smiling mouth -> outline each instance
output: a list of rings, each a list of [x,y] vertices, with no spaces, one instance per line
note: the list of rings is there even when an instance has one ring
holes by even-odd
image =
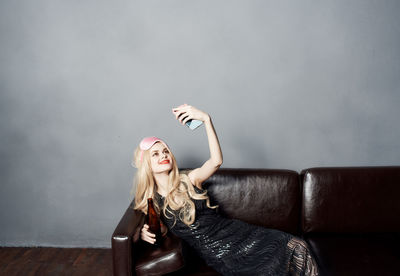
[[[169,164],[170,163],[169,160],[165,160],[161,162],[159,163],[161,164]]]

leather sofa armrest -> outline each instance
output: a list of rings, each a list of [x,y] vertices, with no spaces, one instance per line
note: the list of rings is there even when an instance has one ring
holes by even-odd
[[[183,268],[185,265],[184,251],[185,251],[184,245],[182,240],[171,233],[168,233],[162,240],[159,246],[153,246],[144,242],[143,243],[145,244],[142,248],[140,255],[136,260],[135,267],[135,272],[137,276],[142,276],[151,275],[155,276],[162,275],[177,271]]]
[[[135,274],[133,267],[136,259],[137,251],[139,251],[141,244],[140,235],[140,231],[144,223],[145,217],[144,213],[140,211],[133,209],[133,202],[128,208],[119,222],[112,236],[112,246],[113,268],[114,276],[130,276]]]

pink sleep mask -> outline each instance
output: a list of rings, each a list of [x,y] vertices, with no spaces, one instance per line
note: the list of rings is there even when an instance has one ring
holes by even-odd
[[[158,138],[153,136],[154,137],[149,137],[143,138],[141,142],[140,143],[139,148],[140,146],[141,152],[140,161],[142,162],[143,157],[143,153],[145,150],[149,150],[156,142],[161,142],[168,148],[167,144],[162,140]]]

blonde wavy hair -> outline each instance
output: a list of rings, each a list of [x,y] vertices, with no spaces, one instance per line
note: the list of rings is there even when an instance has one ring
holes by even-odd
[[[174,156],[167,146],[172,160],[172,168],[169,174],[169,192],[165,198],[164,205],[162,209],[163,214],[168,218],[174,218],[174,226],[176,222],[176,212],[182,222],[189,226],[193,224],[195,220],[195,205],[192,199],[201,200],[206,200],[207,207],[213,209],[219,206],[211,206],[209,198],[206,190],[202,193],[197,193],[188,176],[189,171],[183,171],[180,173]],[[134,193],[134,200],[135,204],[134,209],[139,210],[146,214],[148,206],[147,201],[148,198],[154,198],[157,188],[157,184],[155,183],[151,167],[150,150],[145,150],[142,155],[141,150],[138,146],[134,153],[133,164],[137,169],[133,184],[132,192]],[[160,207],[156,201],[153,202],[157,211],[160,215]]]

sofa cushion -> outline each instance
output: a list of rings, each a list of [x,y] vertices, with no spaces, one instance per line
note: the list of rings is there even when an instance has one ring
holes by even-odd
[[[380,232],[400,232],[400,203],[399,199],[400,191],[400,167],[367,167],[325,168],[313,168],[302,171],[301,175],[303,179],[302,228],[304,233],[319,232],[351,233]]]
[[[330,275],[352,276],[355,275],[398,275],[398,266],[400,262],[400,251],[398,250],[400,245],[400,235],[396,234],[344,234],[340,235],[336,234],[327,234],[319,235],[313,234],[305,239],[310,245],[320,269],[321,276]]]
[[[217,203],[222,214],[230,218],[235,218],[253,224],[280,230],[294,234],[298,234],[299,227],[299,223],[301,192],[298,172],[287,170],[259,169],[220,169],[210,178],[204,184],[213,203]]]

